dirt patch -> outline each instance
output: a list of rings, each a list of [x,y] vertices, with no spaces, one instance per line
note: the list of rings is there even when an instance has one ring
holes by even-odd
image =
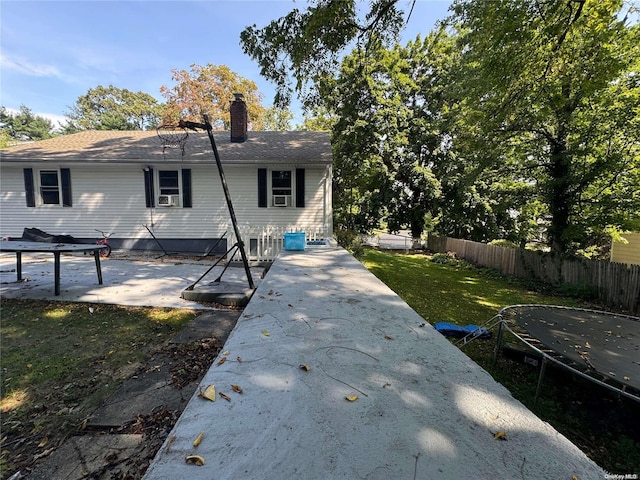
[[[115,479],[141,479],[151,461],[173,427],[183,409],[172,409],[160,406],[116,427],[98,430],[91,428],[87,421],[96,405],[67,404],[64,399],[65,385],[51,385],[43,397],[43,401],[28,412],[12,420],[3,412],[3,429],[0,445],[2,450],[1,479],[19,479],[33,472],[31,478],[63,479],[84,478],[100,480]],[[169,365],[167,382],[172,388],[181,390],[184,397],[189,398],[193,395],[198,381],[202,378],[221,349],[234,322],[229,328],[224,338],[210,337],[180,344],[167,342],[158,348],[154,356],[168,359]],[[64,463],[66,468],[72,460],[67,457],[59,461],[55,458],[57,453],[62,454],[62,446],[72,442],[76,452],[72,454],[80,465],[77,470],[79,476],[57,473],[57,464]],[[72,433],[60,439],[49,439],[41,433],[39,425],[45,415],[50,423],[55,422]],[[103,438],[110,435],[114,438],[135,435],[140,436],[140,441],[126,451],[126,455],[117,448],[110,448],[108,439]],[[112,379],[125,373],[139,380],[153,365],[148,364],[137,369],[125,368],[113,372],[101,371],[99,377]],[[83,398],[83,393],[95,395],[96,382],[75,382],[73,386],[73,398]],[[101,450],[92,453],[95,462],[85,462],[83,453],[76,445],[95,444],[95,436],[100,436]]]

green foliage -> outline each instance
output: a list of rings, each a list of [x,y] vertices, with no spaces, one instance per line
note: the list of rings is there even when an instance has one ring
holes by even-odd
[[[354,257],[359,258],[364,254],[364,249],[361,237],[359,233],[352,230],[344,229],[337,229],[334,233],[337,243],[341,246],[348,250]]]
[[[317,107],[312,109],[310,113],[309,112],[305,113],[302,125],[296,126],[296,130],[309,131],[331,131],[333,126],[336,122],[337,118],[329,113],[326,107]]]
[[[266,109],[265,117],[263,127],[264,130],[271,131],[289,131],[291,128],[291,120],[293,120],[293,114],[290,110],[274,107]]]
[[[518,244],[517,246],[514,242],[504,239],[500,239],[498,240],[494,240],[490,242],[489,241],[489,245],[497,246],[507,248],[518,248]]]
[[[364,233],[379,227],[383,218],[391,232],[409,227],[414,238],[419,238],[425,228],[425,218],[432,218],[436,199],[441,195],[441,184],[434,171],[442,164],[448,162],[448,152],[442,146],[446,141],[447,132],[441,129],[444,98],[432,85],[441,73],[439,66],[452,44],[442,32],[439,40],[435,34],[423,41],[419,38],[405,47],[398,46],[390,50],[371,46],[368,51],[357,49],[344,59],[338,79],[323,78],[319,87],[325,106],[337,119],[333,126],[333,140],[335,165],[334,202],[336,209],[336,223]]]
[[[259,64],[263,77],[273,82],[278,87],[274,103],[280,107],[288,106],[294,90],[302,95],[305,105],[310,106],[316,103],[319,99],[317,90],[305,88],[320,78],[334,72],[344,49],[354,40],[363,45],[369,45],[371,38],[376,37],[396,40],[398,32],[402,25],[402,11],[397,8],[395,0],[374,0],[368,4],[369,11],[358,11],[363,4],[354,0],[333,1],[329,0],[312,0],[304,11],[295,8],[287,15],[271,22],[264,28],[259,29],[255,24],[245,29],[241,34],[241,44],[244,51]]]
[[[53,137],[53,125],[51,121],[43,117],[34,114],[31,109],[24,105],[20,105],[20,111],[14,114],[7,112],[6,107],[0,107],[0,132],[2,132],[2,136],[0,140],[3,143],[2,148],[8,146],[12,139],[19,141],[35,141]]]
[[[459,48],[464,50],[456,88],[476,113],[467,118],[491,147],[509,153],[500,145],[509,145],[511,158],[522,159],[513,165],[515,172],[524,173],[536,187],[535,195],[548,209],[547,234],[552,250],[558,253],[572,252],[593,242],[601,230],[613,225],[622,226],[630,217],[638,218],[638,128],[638,66],[640,37],[638,26],[626,26],[622,1],[580,2],[553,1],[541,3],[528,0],[481,2],[460,0],[454,3],[455,15],[452,21],[460,27]]]
[[[0,128],[0,149],[10,146],[12,139],[7,129],[5,128]]]
[[[152,96],[143,92],[134,92],[116,87],[111,85],[107,87],[101,85],[88,90],[86,94],[79,97],[66,115],[68,122],[65,132],[70,133],[82,130],[145,130],[156,127],[159,123],[163,108]]]
[[[458,260],[454,257],[456,256],[449,253],[436,253],[431,256],[430,261],[434,263],[445,265],[456,266],[458,265]]]

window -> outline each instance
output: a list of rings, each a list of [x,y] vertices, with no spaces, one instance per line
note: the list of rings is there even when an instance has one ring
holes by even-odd
[[[272,171],[272,182],[271,186],[272,190],[272,206],[286,207],[291,205],[292,182],[291,171],[286,171]]]
[[[60,193],[58,173],[57,170],[49,171],[40,171],[40,194],[42,203],[45,204],[60,205]]]
[[[290,207],[305,208],[305,168],[295,168],[295,178],[294,180],[293,170],[270,170],[270,182],[268,185],[269,175],[269,170],[265,168],[259,168],[257,172],[258,194],[258,207],[262,208],[273,207]]]
[[[192,208],[192,192],[191,169],[171,170],[160,170],[156,171],[151,167],[143,167],[144,179],[144,187],[146,207],[151,208],[158,206],[181,206],[184,208]]]
[[[61,168],[58,170],[41,170],[36,173],[33,168],[23,168],[26,204],[27,207],[35,207],[43,205],[61,205],[64,207],[72,207],[71,179],[70,168]]]
[[[272,195],[291,195],[292,188],[291,177],[291,171],[272,171]]]
[[[180,191],[179,187],[178,174],[178,170],[168,171],[162,171],[162,170],[158,172],[159,184],[159,191],[160,195],[179,195]]]

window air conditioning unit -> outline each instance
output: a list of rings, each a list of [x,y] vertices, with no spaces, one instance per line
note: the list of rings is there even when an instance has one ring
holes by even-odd
[[[290,206],[289,205],[290,201],[290,196],[288,195],[273,195],[273,206],[284,207]]]
[[[158,200],[158,206],[161,206],[166,207],[178,205],[178,196],[176,195],[159,195]]]

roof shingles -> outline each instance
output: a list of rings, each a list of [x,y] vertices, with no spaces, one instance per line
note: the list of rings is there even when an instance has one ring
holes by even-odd
[[[211,145],[206,132],[190,132],[186,143],[184,157],[181,156],[179,147],[168,148],[164,154],[162,142],[155,131],[84,131],[78,133],[11,147],[0,151],[0,162],[11,162],[59,161],[64,162],[95,162],[106,161],[118,163],[133,163],[155,161],[193,163],[208,163],[214,161]],[[332,163],[331,147],[328,133],[303,131],[285,132],[261,131],[249,132],[248,141],[241,143],[231,143],[229,131],[215,131],[214,137],[221,160],[226,164],[237,163]]]

